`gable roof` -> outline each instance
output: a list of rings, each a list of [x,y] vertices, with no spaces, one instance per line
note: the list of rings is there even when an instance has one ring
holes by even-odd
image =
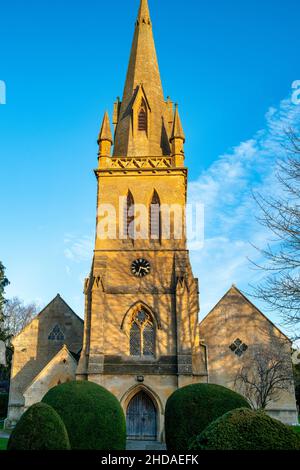
[[[62,345],[64,346],[59,350],[55,356],[51,358],[49,362],[42,368],[32,380],[28,386],[25,389],[23,393],[27,393],[25,392],[35,383],[45,370],[51,368],[52,364],[56,361],[58,357],[63,355],[65,352],[69,356],[72,361],[77,365],[78,361],[75,358],[72,352],[70,352],[66,345]]]
[[[271,324],[275,329],[291,343],[292,343],[291,339],[284,333],[281,330],[278,326],[277,326],[255,305],[238,289],[236,285],[233,284],[230,288],[216,304],[210,311],[201,321],[199,324],[200,325],[204,323],[206,319],[214,313],[216,309],[223,301],[227,297],[232,293],[238,294],[246,302],[253,308]]]
[[[59,294],[58,294],[38,313],[17,335],[15,335],[12,341],[12,343],[13,343],[15,339],[19,337],[33,322],[44,314],[54,302],[58,301],[64,304],[77,319],[82,323],[84,323],[83,319],[79,317]]]

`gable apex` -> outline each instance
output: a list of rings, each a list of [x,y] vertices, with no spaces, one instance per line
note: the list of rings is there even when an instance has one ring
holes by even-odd
[[[36,318],[44,314],[51,306],[57,302],[62,304],[67,307],[69,311],[83,323],[83,319],[79,317],[69,305],[62,297],[60,294],[57,294],[41,311],[35,318]]]
[[[62,347],[38,373],[26,387],[24,390],[24,394],[31,388],[34,383],[38,382],[38,381],[45,373],[47,371],[51,370],[60,359],[66,359],[68,358],[74,365],[75,368],[77,364],[77,363],[76,359],[72,353],[65,344]]]
[[[151,110],[151,109],[143,84],[141,83],[137,88],[132,103],[131,107],[134,108],[137,102],[138,103],[139,103],[139,99],[142,97],[144,98],[146,105],[150,112]]]
[[[69,310],[71,314],[77,318],[82,324],[84,323],[83,319],[78,316],[67,303],[61,296],[60,294],[57,294],[37,315],[13,338],[12,342],[13,344],[15,339],[20,337],[28,328],[31,324],[47,312],[54,305],[59,303],[64,305]]]
[[[213,315],[218,307],[228,299],[233,296],[241,298],[243,302],[247,303],[260,315],[266,320],[284,337],[291,343],[293,342],[290,339],[286,334],[282,332],[280,328],[276,325],[253,303],[249,300],[235,284],[232,284],[232,285],[228,290],[223,296],[210,311],[201,321],[198,325],[202,325],[205,322],[207,318]]]

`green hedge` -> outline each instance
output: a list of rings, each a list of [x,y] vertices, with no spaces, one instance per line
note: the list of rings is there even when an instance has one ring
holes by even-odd
[[[72,449],[107,450],[124,450],[126,446],[126,425],[124,413],[116,397],[104,388],[92,382],[84,381],[75,381],[59,385],[50,390],[45,396],[42,401],[53,407],[61,417],[67,429]]]
[[[6,418],[7,414],[8,402],[9,397],[8,393],[0,393],[0,418]]]
[[[49,406],[43,403],[37,403],[39,404],[32,405],[22,416],[13,431],[8,441],[7,450],[66,450],[70,449],[70,445],[69,440],[65,426],[58,414]]]
[[[285,425],[279,421],[271,418],[264,411],[255,411],[247,409],[237,409],[227,413],[214,422],[195,439],[191,441],[189,449],[193,451],[206,450],[300,450],[300,438],[290,427]]]
[[[187,451],[190,439],[197,436],[213,421],[232,409],[244,407],[250,407],[245,399],[240,395],[233,391],[219,385],[207,384],[194,384],[182,388],[175,391],[167,401],[165,413],[165,420],[166,442],[168,450],[173,451]]]

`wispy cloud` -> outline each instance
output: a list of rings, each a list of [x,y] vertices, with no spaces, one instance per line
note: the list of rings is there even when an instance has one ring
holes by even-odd
[[[83,291],[84,281],[90,271],[93,256],[94,240],[92,236],[84,235],[67,234],[64,238],[64,242],[65,270],[70,282],[72,283],[72,288],[69,293],[69,301],[77,313],[83,318],[84,312],[84,298]]]
[[[89,236],[85,236],[77,237],[73,235],[66,235],[64,241],[66,247],[64,251],[64,254],[67,259],[77,263],[79,263],[87,261],[91,261],[93,252],[93,238]]]
[[[266,114],[266,121],[265,128],[259,131],[251,138],[235,147],[229,152],[221,156],[205,171],[201,174],[197,181],[191,182],[189,188],[189,203],[202,202],[205,207],[205,242],[202,250],[191,252],[192,261],[195,274],[200,279],[201,305],[201,316],[207,313],[222,296],[233,282],[245,290],[249,290],[249,283],[256,281],[261,274],[252,269],[247,257],[257,260],[259,253],[253,248],[251,243],[262,248],[267,244],[270,234],[256,221],[257,208],[252,196],[252,191],[257,191],[262,194],[269,194],[279,190],[275,177],[276,169],[276,160],[286,153],[283,144],[286,138],[285,131],[290,128],[299,129],[300,119],[300,106],[292,103],[291,98],[287,98],[282,101],[277,108],[271,107]]]

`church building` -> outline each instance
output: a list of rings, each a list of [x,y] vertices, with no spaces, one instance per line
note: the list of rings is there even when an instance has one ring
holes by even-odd
[[[249,351],[257,344],[267,344],[273,336],[278,337],[284,344],[286,354],[290,356],[291,344],[288,338],[272,323],[233,285],[208,315],[199,324],[199,284],[193,273],[187,248],[185,214],[187,199],[187,170],[184,151],[185,137],[177,105],[164,97],[147,0],[141,0],[134,35],[122,101],[118,99],[114,105],[112,124],[106,112],[99,135],[98,167],[95,171],[97,182],[97,222],[94,253],[91,270],[84,286],[85,304],[84,323],[58,295],[15,339],[7,425],[13,426],[24,411],[33,403],[40,401],[49,388],[68,380],[88,380],[103,386],[112,392],[119,400],[126,416],[128,439],[164,441],[164,412],[167,399],[177,388],[196,383],[215,383],[234,389],[235,377]],[[288,391],[283,391],[280,400],[270,404],[268,410],[271,415],[291,424],[297,422],[297,415],[294,386]]]

